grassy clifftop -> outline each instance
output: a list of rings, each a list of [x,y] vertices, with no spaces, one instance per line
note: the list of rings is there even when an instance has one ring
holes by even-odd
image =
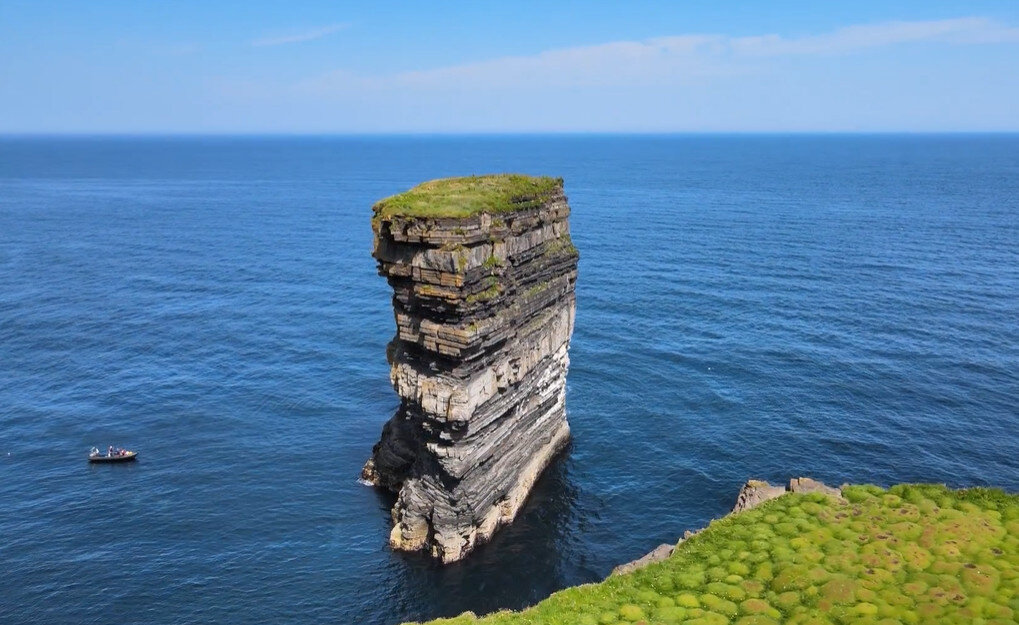
[[[479,619],[470,614],[430,622],[434,625],[506,624],[563,625],[684,624],[692,625],[865,624],[893,625],[966,623],[1015,624],[1019,615],[1019,497],[990,489],[949,490],[938,485],[902,485],[886,490],[871,486],[846,487],[844,502],[818,494],[787,494],[751,510],[713,522],[707,529],[681,544],[670,558],[627,575],[614,576],[601,583],[567,589],[522,612],[500,612]]]
[[[395,216],[422,217],[447,217],[460,218],[482,213],[497,213],[513,211],[540,206],[556,193],[562,186],[562,178],[536,177],[517,174],[495,174],[490,175],[437,179],[420,184],[407,191],[384,199],[376,203],[373,208],[375,219]]]

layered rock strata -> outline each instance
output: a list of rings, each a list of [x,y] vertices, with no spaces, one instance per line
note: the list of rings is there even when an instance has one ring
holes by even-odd
[[[387,350],[392,383],[401,401],[363,470],[364,479],[398,493],[389,544],[395,549],[427,552],[444,562],[457,561],[515,517],[542,471],[570,439],[565,410],[565,384],[574,319],[578,254],[569,237],[569,208],[560,179],[513,176],[488,176],[434,181],[375,205],[373,223],[378,270],[391,284],[397,332]]]

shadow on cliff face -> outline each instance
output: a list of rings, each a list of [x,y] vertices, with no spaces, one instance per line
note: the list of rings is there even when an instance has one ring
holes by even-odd
[[[535,603],[562,588],[599,579],[594,570],[586,568],[578,548],[576,504],[577,486],[571,476],[573,465],[569,457],[572,444],[558,456],[542,475],[514,523],[498,530],[490,543],[480,546],[465,561],[443,566],[423,554],[391,553],[390,559],[402,590],[400,605],[376,606],[386,615],[386,622],[398,623],[407,620],[422,620],[455,615],[468,610],[483,614],[503,608],[518,609]],[[394,496],[379,490],[380,503],[388,507]]]

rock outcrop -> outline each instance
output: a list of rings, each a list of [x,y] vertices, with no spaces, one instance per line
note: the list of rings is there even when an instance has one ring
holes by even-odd
[[[444,562],[457,561],[515,517],[540,474],[570,438],[565,411],[565,380],[569,362],[568,347],[573,328],[578,254],[571,241],[568,222],[570,210],[559,179],[506,175],[434,180],[374,206],[375,256],[380,272],[391,284],[397,331],[387,350],[393,386],[402,401],[364,468],[362,478],[398,493],[389,545],[399,550],[424,550]]]
[[[819,493],[839,499],[842,499],[841,489],[832,487],[808,477],[792,478],[787,487],[771,485],[768,481],[754,480],[748,480],[741,489],[737,497],[732,513],[736,513],[753,508],[769,500],[780,496],[788,492],[799,493]]]
[[[737,496],[736,502],[731,513],[736,513],[753,508],[768,500],[773,499],[786,493],[786,488],[782,486],[774,486],[766,481],[750,479],[744,484]]]
[[[820,493],[844,502],[841,489],[832,487],[808,477],[792,478],[788,486],[775,486],[766,481],[752,479],[747,481],[739,491],[735,505],[729,514],[733,515],[756,507],[768,501],[790,492],[797,493]],[[694,531],[687,530],[675,545],[663,544],[636,560],[617,566],[612,570],[611,575],[626,574],[671,557],[677,547],[704,529]]]
[[[684,539],[681,539],[676,545],[664,543],[645,555],[633,561],[618,566],[613,569],[610,575],[624,575],[645,567],[653,563],[668,559],[674,552],[677,546],[682,543]]]

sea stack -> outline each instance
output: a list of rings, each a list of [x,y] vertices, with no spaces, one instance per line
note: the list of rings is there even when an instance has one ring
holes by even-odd
[[[565,382],[569,362],[568,347],[574,324],[578,253],[569,237],[569,209],[561,179],[518,175],[489,175],[434,180],[377,203],[373,208],[374,252],[379,271],[394,289],[393,302],[397,331],[387,350],[392,382],[402,404],[386,425],[363,471],[364,479],[398,493],[389,544],[395,549],[426,552],[446,563],[458,561],[516,516],[538,477],[570,439],[565,410]]]

